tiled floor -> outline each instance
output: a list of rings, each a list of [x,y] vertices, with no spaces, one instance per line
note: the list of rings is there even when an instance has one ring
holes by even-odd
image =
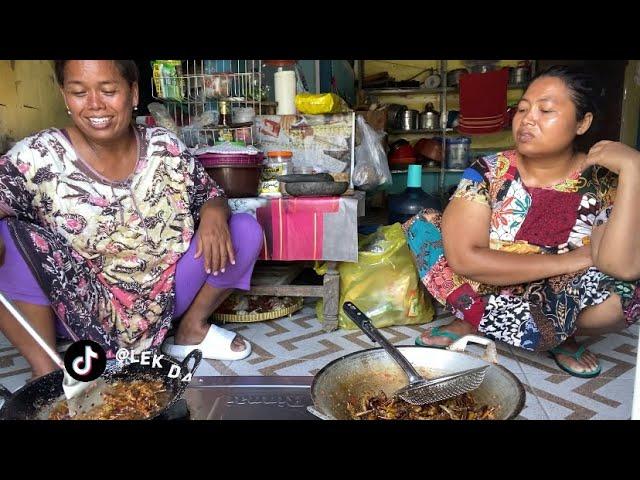
[[[518,418],[525,419],[629,419],[631,415],[638,331],[637,325],[621,333],[587,339],[591,350],[599,355],[604,372],[595,379],[581,379],[566,374],[557,368],[553,360],[545,355],[532,353],[503,344],[498,344],[499,362],[517,376],[525,387],[527,394],[525,407]],[[253,344],[253,353],[247,360],[233,362],[203,361],[197,371],[197,376],[242,375],[271,375],[312,376],[327,363],[348,353],[374,346],[360,330],[340,330],[326,334],[317,320],[312,303],[307,303],[304,309],[291,317],[265,322],[246,324],[227,324],[227,328],[238,331]],[[0,334],[0,382],[12,391],[18,389],[30,376],[30,370],[24,358]],[[382,330],[385,336],[398,345],[411,345],[424,326],[398,326]],[[451,319],[441,318],[431,325],[446,323]],[[472,346],[471,351],[480,352],[482,347]]]

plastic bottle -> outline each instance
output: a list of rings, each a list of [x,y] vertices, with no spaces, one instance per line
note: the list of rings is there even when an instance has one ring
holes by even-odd
[[[435,196],[424,192],[421,187],[422,181],[422,165],[409,165],[407,177],[407,188],[402,194],[389,195],[389,225],[398,222],[403,223],[418,213],[425,208],[431,208],[437,210],[442,210],[441,201]]]

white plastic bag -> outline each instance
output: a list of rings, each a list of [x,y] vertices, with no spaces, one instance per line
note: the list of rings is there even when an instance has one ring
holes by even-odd
[[[357,127],[360,132],[362,140],[360,145],[355,148],[355,165],[353,175],[353,182],[355,186],[362,190],[372,190],[383,185],[391,185],[392,181],[392,177],[388,164],[387,156],[382,144],[382,139],[385,134],[379,134],[371,127],[361,115],[357,115]]]

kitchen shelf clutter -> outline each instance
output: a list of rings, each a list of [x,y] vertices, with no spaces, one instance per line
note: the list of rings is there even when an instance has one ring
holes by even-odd
[[[474,160],[474,142],[486,152],[488,143],[495,142],[508,143],[510,124],[492,135],[464,134],[458,131],[460,96],[459,80],[461,75],[468,72],[483,73],[509,66],[509,82],[507,86],[507,99],[513,103],[525,88],[535,67],[535,61],[467,61],[429,60],[411,61],[360,60],[360,99],[367,105],[386,106],[388,118],[385,129],[390,147],[400,142],[410,142],[415,148],[427,139],[435,139],[441,143],[440,158],[422,159],[416,149],[416,163],[422,163],[422,174],[437,175],[436,191],[444,199],[451,185],[445,185],[446,181],[456,181],[466,165]],[[437,124],[423,128],[422,116],[433,108],[434,103]],[[403,166],[392,160],[390,152],[391,170],[393,174],[406,174],[408,159],[402,159]],[[366,70],[364,62],[377,63]],[[406,80],[396,81],[394,77],[401,77],[411,76]],[[427,181],[431,188],[435,186],[433,181]],[[508,113],[505,122],[510,123]],[[420,119],[410,118],[412,114]]]
[[[194,147],[213,145],[222,141],[241,141],[252,146],[255,141],[254,119],[256,115],[261,115],[267,98],[267,87],[263,79],[262,64],[261,60],[157,60],[153,62],[152,97],[160,102],[150,106],[154,119],[179,134],[187,146]]]

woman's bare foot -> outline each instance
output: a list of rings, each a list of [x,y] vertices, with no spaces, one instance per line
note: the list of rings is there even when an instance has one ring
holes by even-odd
[[[553,354],[557,362],[565,366],[572,371],[583,374],[588,374],[597,371],[600,367],[596,355],[586,350],[576,358],[567,354],[559,353],[560,350],[575,354],[581,347],[581,345],[577,343],[574,337],[571,337],[554,349]]]
[[[433,329],[426,330],[420,337],[420,339],[425,345],[429,345],[446,347],[453,343],[454,340],[446,336],[443,336],[442,333],[446,332],[461,336],[472,334],[477,334],[477,328],[466,322],[460,319],[456,319],[450,324],[438,328],[439,335],[431,336]]]

